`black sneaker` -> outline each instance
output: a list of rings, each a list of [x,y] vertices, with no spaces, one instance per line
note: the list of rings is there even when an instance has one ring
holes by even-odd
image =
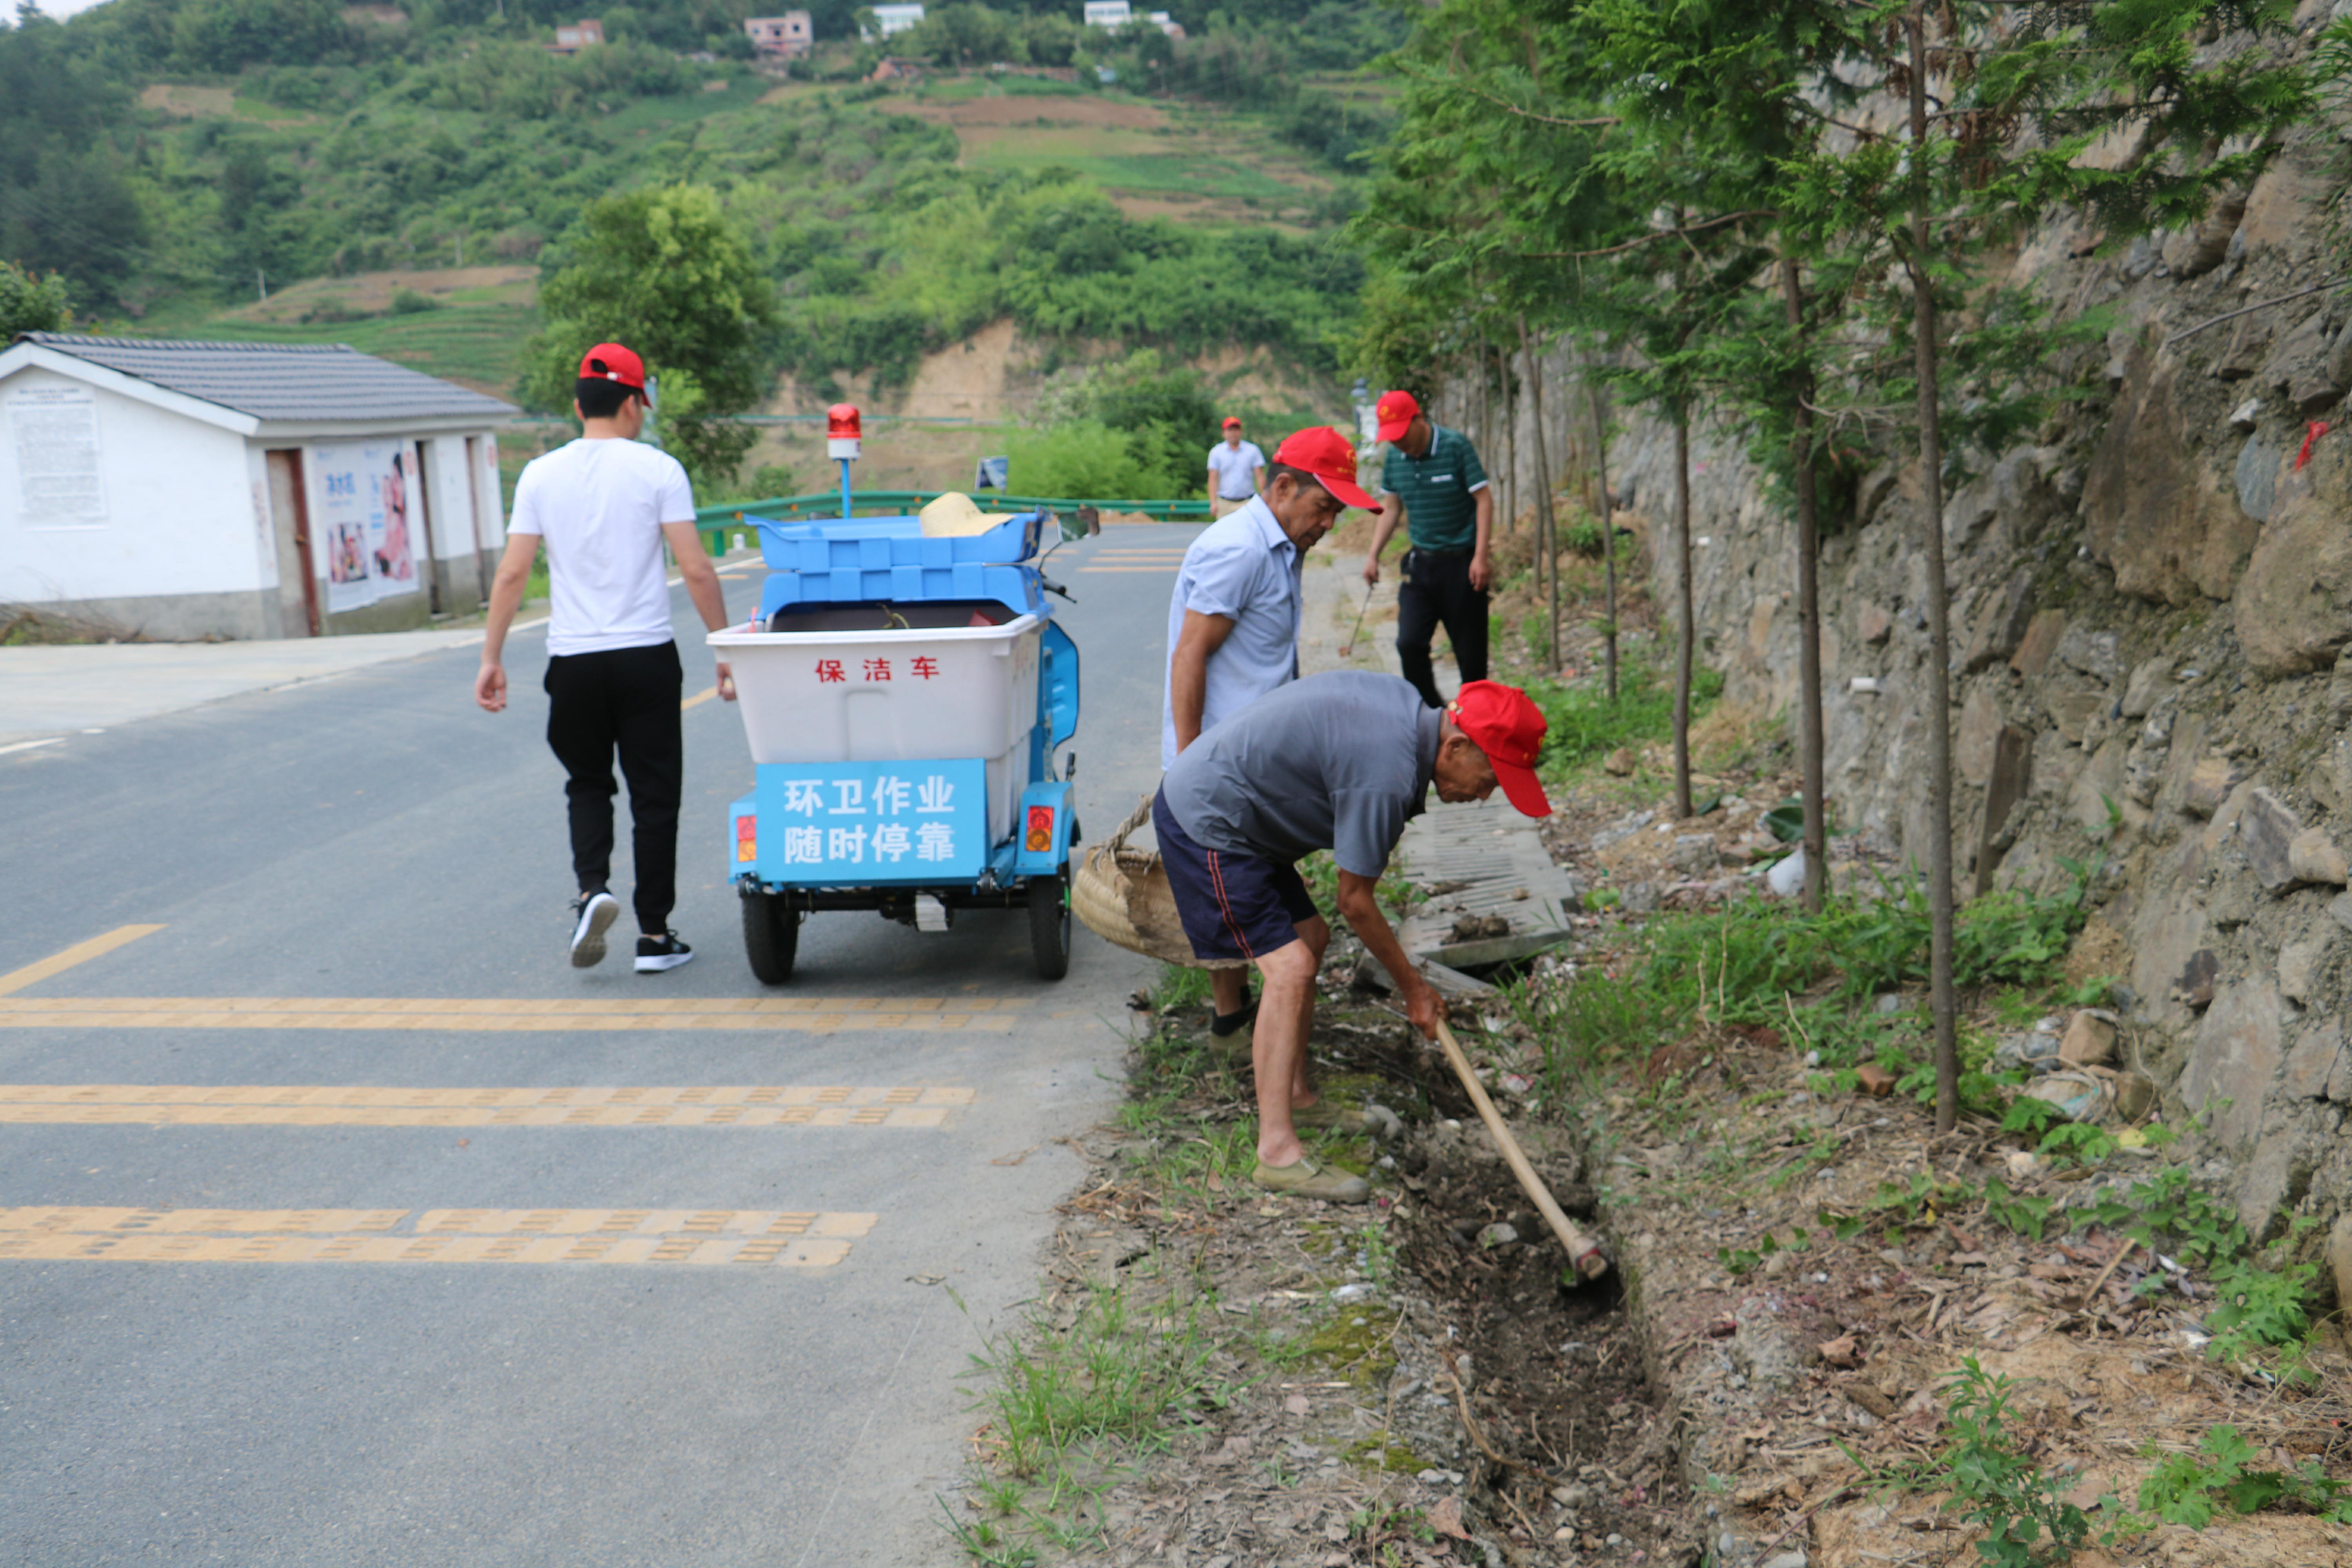
[[[606,952],[606,933],[619,916],[622,907],[609,892],[601,889],[583,894],[572,907],[575,925],[570,943],[571,963],[577,968],[592,967],[601,963]]]
[[[672,930],[660,937],[640,936],[636,946],[635,969],[639,973],[658,973],[680,967],[693,958],[693,951]]]

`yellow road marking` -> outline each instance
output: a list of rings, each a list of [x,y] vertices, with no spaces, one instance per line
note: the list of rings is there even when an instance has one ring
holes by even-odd
[[[777,1030],[814,1033],[877,1030],[1010,1032],[1022,1002],[1012,998],[908,999],[860,997],[652,998],[631,1001],[587,999],[80,997],[26,999],[0,996],[0,1028],[144,1027],[459,1030],[509,1032],[680,1030]]]
[[[672,1209],[170,1210],[99,1207],[0,1207],[0,1259],[58,1260],[308,1262],[737,1263],[792,1267],[827,1267],[845,1258],[852,1239],[870,1234],[877,1214]]]
[[[49,958],[0,976],[0,996],[10,994],[164,928],[159,924],[125,925],[103,935],[78,943]]]
[[[936,1128],[944,1124],[947,1109],[972,1104],[974,1089],[945,1087],[750,1086],[436,1089],[314,1086],[0,1085],[0,1123],[272,1126],[485,1127],[842,1127]]]

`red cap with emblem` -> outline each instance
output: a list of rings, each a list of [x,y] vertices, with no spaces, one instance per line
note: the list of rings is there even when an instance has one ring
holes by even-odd
[[[1301,469],[1312,474],[1323,488],[1346,506],[1375,510],[1378,502],[1356,483],[1357,456],[1353,445],[1339,431],[1325,426],[1298,430],[1282,442],[1274,454],[1272,462]]]
[[[1465,684],[1446,710],[1447,717],[1488,757],[1506,797],[1521,814],[1538,817],[1550,815],[1550,806],[1534,771],[1548,728],[1543,713],[1523,690],[1483,679]]]
[[[1375,404],[1376,439],[1381,442],[1394,442],[1400,439],[1412,422],[1422,412],[1420,405],[1411,394],[1403,391],[1391,391],[1382,395]]]
[[[642,395],[646,385],[646,374],[643,361],[637,353],[621,344],[607,342],[591,348],[583,358],[578,374],[581,379],[610,380]]]

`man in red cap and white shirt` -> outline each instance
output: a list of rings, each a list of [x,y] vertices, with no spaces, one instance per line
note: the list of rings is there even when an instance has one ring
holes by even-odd
[[[1223,421],[1221,442],[1210,449],[1207,459],[1213,521],[1247,504],[1250,500],[1264,493],[1265,479],[1265,458],[1259,447],[1243,438],[1243,421],[1230,416]]]
[[[616,753],[631,795],[637,973],[665,972],[688,963],[693,952],[666,923],[675,903],[677,832],[682,784],[682,667],[675,640],[662,547],[667,540],[696,609],[710,630],[728,625],[722,590],[697,529],[689,480],[676,458],[637,440],[649,410],[642,358],[622,344],[603,342],[588,351],[579,368],[573,409],[583,424],[582,437],[528,464],[518,479],[508,545],[494,578],[476,695],[482,709],[501,712],[509,696],[502,648],[543,538],[549,555],[551,605],[545,688],[551,702],[546,738],[566,770],[570,830],[579,897],[572,907],[571,959],[576,968],[601,963],[620,907],[607,887],[614,830],[613,763]],[[728,666],[716,668],[717,691],[728,701],[735,698]]]
[[[1401,567],[1397,642],[1402,671],[1432,708],[1442,705],[1430,653],[1434,629],[1444,625],[1462,683],[1481,680],[1486,676],[1491,570],[1489,549],[1493,511],[1493,490],[1474,446],[1462,433],[1433,424],[1409,392],[1384,393],[1375,404],[1376,438],[1391,446],[1383,468],[1381,509],[1363,572],[1367,584],[1378,582],[1380,556],[1402,519],[1408,528],[1411,546]]]
[[[1414,967],[1377,903],[1375,887],[1408,820],[1421,812],[1432,784],[1444,802],[1483,801],[1498,786],[1522,814],[1541,817],[1550,811],[1534,771],[1547,730],[1542,713],[1522,690],[1484,681],[1468,683],[1444,710],[1426,708],[1411,684],[1387,675],[1334,671],[1290,683],[1203,734],[1169,769],[1154,804],[1155,831],[1182,924],[1196,957],[1250,960],[1265,978],[1252,1045],[1259,1116],[1257,1184],[1274,1191],[1343,1202],[1363,1202],[1370,1191],[1363,1180],[1318,1164],[1299,1143],[1299,1126],[1361,1125],[1317,1098],[1305,1075],[1318,971],[1330,934],[1295,866],[1315,849],[1330,849],[1339,868],[1339,911],[1394,982],[1412,1022],[1433,1037],[1443,1008],[1435,991]]]
[[[1197,536],[1187,551],[1171,594],[1167,637],[1170,656],[1163,702],[1162,767],[1167,769],[1198,735],[1297,677],[1297,643],[1303,612],[1302,558],[1332,527],[1346,506],[1371,510],[1373,499],[1355,483],[1356,450],[1343,435],[1327,426],[1297,431],[1277,447],[1267,487]],[[1228,1037],[1250,1022],[1244,971],[1220,968],[1212,973],[1215,1036]]]

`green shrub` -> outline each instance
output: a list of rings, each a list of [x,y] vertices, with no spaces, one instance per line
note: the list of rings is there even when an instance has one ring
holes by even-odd
[[[429,312],[442,308],[440,301],[415,289],[403,287],[394,289],[390,301],[390,312],[395,315],[405,315]]]
[[[1160,499],[1182,493],[1181,481],[1166,468],[1160,454],[1162,439],[1155,429],[1120,433],[1096,420],[1077,420],[1042,430],[1020,433],[1008,441],[1008,487],[1013,494],[1078,500]]]

